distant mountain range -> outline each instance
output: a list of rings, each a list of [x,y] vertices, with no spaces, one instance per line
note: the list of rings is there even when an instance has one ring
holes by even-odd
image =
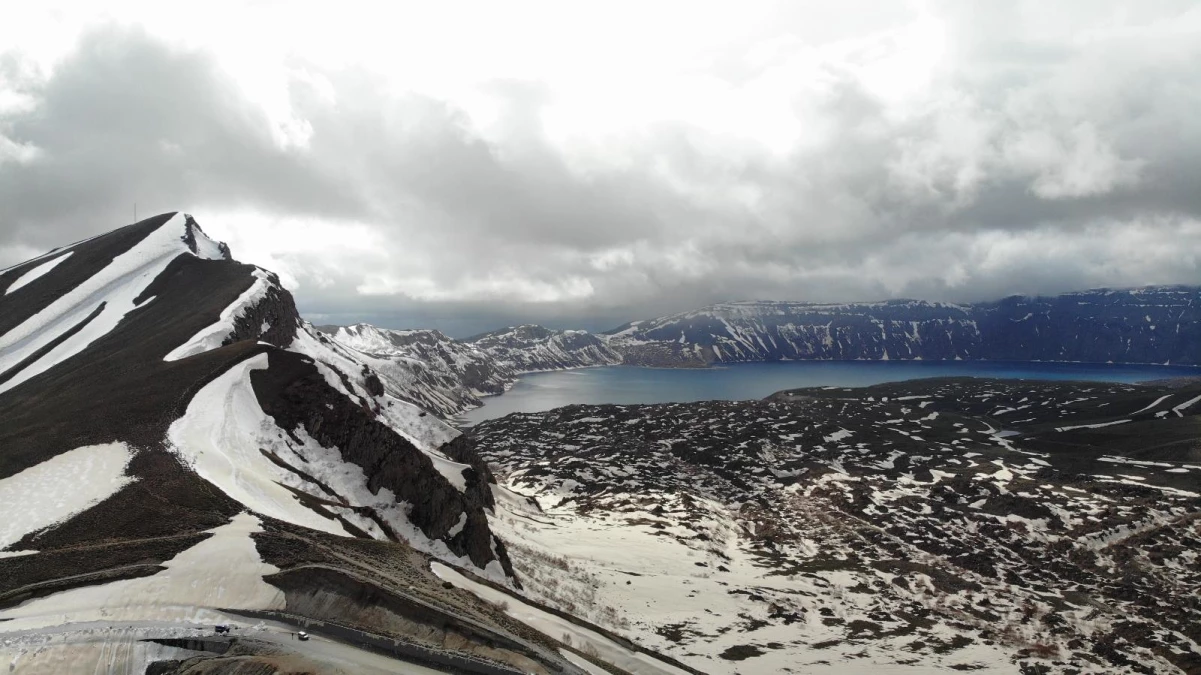
[[[702,366],[714,363],[787,360],[992,360],[1139,363],[1201,365],[1201,286],[1155,286],[1128,290],[1099,289],[1050,297],[1013,296],[998,301],[963,305],[904,300],[869,303],[826,304],[766,301],[726,303],[646,321],[636,321],[606,333],[608,344],[630,365],[675,366]]]
[[[618,364],[660,367],[705,367],[719,363],[800,360],[994,360],[1201,365],[1201,286],[1156,286],[1121,290],[1100,289],[1048,297],[1013,296],[991,303],[951,304],[909,300],[835,304],[765,301],[724,303],[660,318],[632,322],[601,334],[522,324],[457,341],[435,330],[389,330],[365,324],[318,327],[339,342],[370,357],[374,368],[387,371],[402,388],[397,395],[447,416],[480,405],[480,396],[504,392],[521,373]]]
[[[531,372],[617,364],[622,362],[622,356],[609,347],[604,337],[578,330],[558,331],[535,325],[523,325],[502,329],[468,338],[466,342],[491,355],[501,363],[518,372]]]

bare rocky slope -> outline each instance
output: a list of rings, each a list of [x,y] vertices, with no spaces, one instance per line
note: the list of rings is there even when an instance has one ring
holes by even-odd
[[[21,673],[102,672],[393,672],[397,655],[453,672],[585,672],[563,655],[566,647],[469,593],[450,588],[434,573],[433,562],[514,593],[520,589],[503,542],[491,530],[497,488],[488,468],[452,427],[397,395],[405,387],[298,318],[291,295],[266,270],[233,261],[228,248],[209,239],[190,216],[172,213],[143,220],[0,272],[0,538],[0,658]],[[231,640],[211,635],[212,625],[233,622],[242,625]],[[304,645],[286,638],[299,623],[319,636]],[[321,636],[341,636],[341,647]]]

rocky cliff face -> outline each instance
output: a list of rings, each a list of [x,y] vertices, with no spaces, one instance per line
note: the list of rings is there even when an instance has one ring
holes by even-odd
[[[608,344],[627,364],[658,366],[701,366],[716,362],[788,360],[858,360],[916,359],[931,360],[1049,360],[1098,362],[1200,364],[1201,355],[1201,287],[1150,287],[1131,290],[1097,290],[1052,297],[1012,297],[996,302],[962,305],[900,300],[877,303],[822,304],[779,302],[749,302],[727,303],[662,318],[628,324],[608,333]]]
[[[1091,362],[1201,364],[1201,287],[1174,286],[1121,290],[1096,290],[1051,297],[1013,297],[972,307],[986,339],[984,358],[1018,360],[1055,360]]]
[[[610,348],[604,339],[585,331],[560,331],[529,324],[502,329],[469,338],[465,341],[489,354],[499,362],[517,372],[531,372],[617,364],[622,362],[621,356]]]
[[[385,488],[407,507],[407,520],[432,541],[443,541],[454,555],[467,556],[481,568],[497,558],[484,508],[494,506],[485,470],[479,458],[456,447],[456,455],[461,458],[462,490],[456,488],[448,477],[439,472],[430,457],[386,424],[366,398],[349,398],[328,384],[316,366],[302,354],[280,351],[270,354],[270,368],[251,373],[254,391],[265,413],[270,416],[281,430],[302,429],[322,446],[336,450],[344,460],[360,468],[367,480],[366,488],[376,495]],[[378,525],[390,540],[406,540],[405,534],[390,523],[385,510],[360,505],[359,512]],[[341,504],[351,506],[351,499],[325,484],[313,497],[332,498]]]

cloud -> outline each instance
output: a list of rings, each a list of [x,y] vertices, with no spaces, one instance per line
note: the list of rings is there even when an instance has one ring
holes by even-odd
[[[376,320],[389,325],[454,325],[461,334],[524,319],[571,325],[652,315],[715,301],[744,298],[847,300],[908,296],[961,300],[1089,287],[1197,281],[1201,196],[1190,177],[1201,173],[1201,90],[1201,11],[1184,4],[1016,6],[957,2],[814,25],[814,9],[762,4],[739,17],[697,4],[692,28],[666,12],[634,30],[613,17],[603,22],[613,60],[600,59],[586,21],[561,16],[563,35],[524,33],[525,47],[479,35],[476,47],[449,31],[446,45],[400,28],[427,48],[431,71],[380,57],[369,29],[359,44],[325,45],[292,17],[297,34],[312,37],[311,49],[276,35],[263,43],[271,58],[214,42],[200,25],[194,42],[173,39],[148,23],[90,23],[52,67],[17,49],[0,57],[0,265],[120,225],[137,201],[140,214],[184,208],[234,247],[235,256],[278,270],[294,289],[303,312],[332,321]],[[495,15],[501,33],[521,18]]]

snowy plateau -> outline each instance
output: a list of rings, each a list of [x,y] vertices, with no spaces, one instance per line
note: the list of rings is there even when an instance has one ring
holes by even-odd
[[[634,673],[1201,673],[1201,382],[1118,384],[941,379],[849,388],[791,389],[759,401],[563,408],[490,420],[463,432],[446,421],[529,372],[619,364],[695,367],[730,361],[802,359],[1006,359],[1197,364],[1201,343],[1200,290],[1181,287],[1092,292],[959,306],[906,301],[864,304],[729,303],[594,334],[523,325],[459,340],[434,331],[306,323],[275,273],[237,260],[185,213],[167,213],[68,246],[0,272],[0,663],[15,673]]]

